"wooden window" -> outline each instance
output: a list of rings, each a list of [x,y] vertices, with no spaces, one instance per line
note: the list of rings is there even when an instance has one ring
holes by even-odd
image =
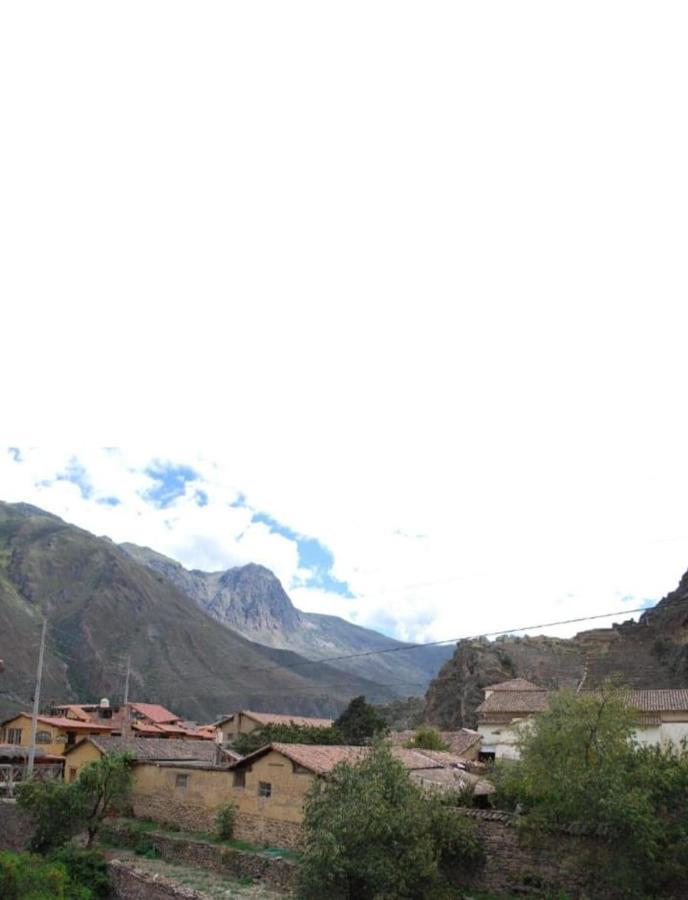
[[[20,745],[22,742],[22,729],[8,729],[8,740],[7,738],[9,744]]]
[[[260,781],[258,787],[258,796],[260,797],[267,798],[271,797],[272,792],[272,788],[271,783],[264,782]]]
[[[181,788],[186,788],[188,781],[188,774],[183,774],[177,773],[175,781],[175,786]]]
[[[41,744],[50,744],[52,741],[52,736],[50,732],[46,731],[38,731],[36,734],[36,743]]]
[[[239,770],[234,772],[234,778],[233,783],[235,787],[239,787],[241,788],[245,787],[245,770]]]

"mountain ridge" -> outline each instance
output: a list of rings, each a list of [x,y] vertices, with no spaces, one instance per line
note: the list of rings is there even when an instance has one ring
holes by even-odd
[[[452,653],[452,647],[421,647],[408,650],[409,645],[333,615],[304,612],[295,607],[277,577],[267,567],[254,563],[215,572],[187,569],[176,561],[146,547],[125,543],[122,548],[140,562],[161,573],[183,590],[214,618],[256,643],[280,649],[288,649],[314,659],[380,650],[396,650],[392,653],[346,660],[332,660],[332,665],[340,670],[382,683],[389,683],[398,696],[423,693],[431,678]]]

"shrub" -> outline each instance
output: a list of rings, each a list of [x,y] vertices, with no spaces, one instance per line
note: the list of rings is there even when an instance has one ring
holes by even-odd
[[[72,883],[88,889],[92,898],[106,898],[110,896],[111,885],[107,869],[107,861],[101,852],[94,850],[87,850],[71,845],[67,845],[52,852],[48,858],[52,862],[60,863],[65,868]]]
[[[215,832],[217,837],[222,840],[228,840],[232,838],[234,829],[236,814],[236,808],[233,803],[229,803],[221,807],[217,814]]]
[[[50,861],[27,853],[13,853],[0,851],[0,897],[4,900],[90,900],[95,896],[89,889],[71,880],[66,868],[62,863]]]
[[[421,726],[416,731],[414,737],[404,745],[408,748],[415,748],[442,751],[448,751],[450,748],[449,744],[444,740],[439,730],[432,726]]]

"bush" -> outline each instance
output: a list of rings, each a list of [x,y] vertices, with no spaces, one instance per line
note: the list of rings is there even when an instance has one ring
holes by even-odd
[[[4,900],[91,900],[95,895],[86,887],[71,880],[65,866],[61,862],[47,861],[40,857],[25,853],[13,853],[0,851],[0,897]]]
[[[93,850],[85,850],[71,845],[67,845],[53,852],[48,856],[49,861],[61,864],[65,868],[72,883],[88,889],[92,898],[106,898],[110,896],[111,885],[107,869],[107,861],[101,852]]]
[[[376,744],[362,761],[355,765],[339,764],[327,780],[316,779],[308,795],[305,812],[305,846],[299,869],[299,896],[314,899],[327,896],[333,900],[372,900],[376,898],[427,898],[437,896],[449,873],[472,868],[481,862],[482,852],[471,821],[461,819],[441,804],[436,796],[427,794],[411,780],[407,771],[384,744]]]
[[[432,726],[421,726],[416,731],[414,737],[404,745],[408,748],[414,748],[441,751],[448,751],[450,748],[449,744],[444,740],[439,730]]]
[[[222,840],[228,840],[232,838],[234,829],[236,814],[236,808],[233,803],[229,803],[221,807],[217,814],[215,832],[217,837]]]

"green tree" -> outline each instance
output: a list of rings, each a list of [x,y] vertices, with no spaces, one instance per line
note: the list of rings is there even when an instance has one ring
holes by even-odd
[[[127,754],[104,755],[98,762],[90,763],[83,768],[77,781],[68,784],[57,781],[32,779],[19,786],[17,798],[19,806],[28,814],[33,826],[31,849],[43,853],[63,845],[81,830],[86,829],[88,835],[87,846],[91,846],[103,817],[121,808],[127,801],[131,785],[130,758]]]
[[[342,737],[336,729],[286,724],[274,724],[263,726],[245,734],[239,734],[232,743],[233,750],[243,755],[247,755],[273,742],[328,745],[342,743]]]
[[[448,751],[450,748],[449,744],[444,740],[439,730],[432,726],[420,726],[416,731],[413,737],[404,745],[408,748],[413,748],[442,751]]]
[[[618,897],[661,896],[661,890],[675,880],[688,880],[688,753],[685,748],[637,746],[632,737],[635,716],[622,691],[606,688],[598,693],[578,694],[563,692],[552,698],[548,711],[537,717],[532,727],[524,727],[519,740],[520,760],[496,766],[494,775],[497,788],[496,802],[524,810],[523,827],[532,832],[554,832],[571,827],[593,836],[600,851],[595,864],[602,878],[613,885]]]
[[[74,786],[81,798],[81,806],[83,810],[83,822],[88,834],[86,847],[91,847],[103,819],[109,814],[122,811],[128,803],[131,789],[131,756],[127,754],[103,755],[100,760],[90,763],[83,767]]]
[[[84,812],[82,795],[76,791],[74,785],[58,781],[33,779],[20,784],[17,789],[17,804],[28,816],[33,827],[30,849],[41,854],[63,845],[82,829]]]
[[[326,896],[336,900],[371,900],[375,898],[436,898],[448,871],[473,868],[483,856],[472,823],[442,806],[437,797],[426,793],[412,782],[408,773],[386,745],[377,742],[361,762],[355,765],[339,764],[327,779],[317,779],[310,790],[305,809],[305,846],[299,869],[299,895],[309,900]]]
[[[360,696],[353,699],[335,722],[334,727],[341,736],[343,743],[355,745],[360,745],[368,743],[376,736],[385,732],[387,728],[385,721],[375,708],[367,702],[364,696]]]
[[[4,900],[91,900],[95,896],[88,887],[72,880],[66,868],[62,863],[26,853],[15,853],[0,851],[0,897]]]

